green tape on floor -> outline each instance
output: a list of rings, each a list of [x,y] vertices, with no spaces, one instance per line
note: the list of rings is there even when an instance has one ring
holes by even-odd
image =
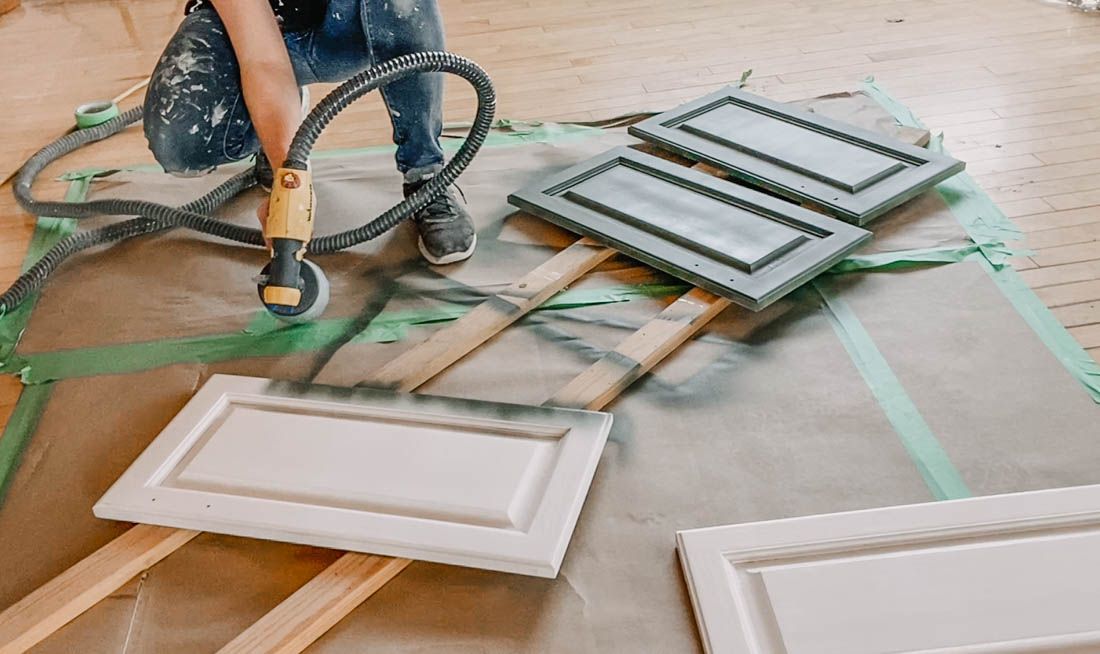
[[[1064,328],[1057,319],[1008,264],[1007,258],[1015,255],[1003,245],[1007,241],[1023,239],[1023,235],[968,174],[964,172],[938,185],[937,189],[948,204],[954,216],[978,247],[985,261],[983,267],[1022,317],[1072,376],[1078,379],[1095,402],[1100,403],[1100,367]],[[911,111],[871,79],[861,85],[864,91],[895,116],[899,123],[912,127],[927,128]],[[948,155],[942,144],[942,138],[933,138],[929,148]]]
[[[967,173],[963,172],[937,185],[936,189],[951,208],[957,220],[978,246],[993,245],[1003,245],[1007,242],[1022,239],[1023,235]],[[929,129],[910,110],[872,80],[862,83],[862,89],[893,115],[901,125],[922,129]],[[936,135],[931,140],[927,149],[950,156],[942,143],[942,136]],[[991,262],[998,265],[1004,263],[1004,259],[995,255],[989,258]]]
[[[53,388],[52,383],[42,385],[24,387],[12,414],[0,437],[0,505],[2,505],[26,447],[36,428],[43,410]]]
[[[960,262],[984,250],[981,246],[974,244],[966,246],[918,249],[850,256],[826,271],[832,274],[894,270],[917,266],[938,265]],[[993,246],[985,248],[1001,252],[1006,256],[1016,256],[1020,252],[1006,247]]]
[[[830,323],[917,467],[926,484],[937,500],[958,499],[973,496],[970,491],[915,405],[864,327],[847,303],[834,294],[823,280],[815,280],[811,283],[824,300]]]
[[[1023,318],[1071,374],[1078,379],[1095,402],[1100,404],[1100,367],[1065,328],[1013,268],[1009,266],[995,266],[986,261],[981,261],[983,267]]]
[[[261,308],[243,332],[37,353],[12,358],[9,363],[10,370],[20,375],[24,384],[43,384],[74,377],[129,373],[177,363],[207,363],[242,358],[280,356],[320,350],[343,339],[349,342],[390,342],[406,338],[408,328],[456,320],[470,311],[471,307],[450,304],[429,309],[386,312],[380,313],[360,332],[348,338],[356,322],[353,318],[321,320],[306,324],[287,326]],[[647,283],[591,289],[562,291],[535,310],[540,311],[560,310],[630,301],[650,297],[663,297],[680,294],[688,289],[688,285],[657,283]]]

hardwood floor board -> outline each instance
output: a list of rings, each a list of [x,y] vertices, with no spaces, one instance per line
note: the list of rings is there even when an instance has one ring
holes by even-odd
[[[1089,133],[1100,130],[1100,118],[1080,121],[1071,121],[1037,127],[1030,127],[1008,130],[977,135],[961,135],[957,137],[958,141],[970,147],[1004,145],[1041,138],[1055,138],[1074,135],[1082,132]]]
[[[1059,150],[1069,148],[1074,148],[1076,143],[1083,149],[1093,148],[1091,144],[1100,145],[1100,131],[1093,131],[1063,136],[1036,139],[1003,144],[997,144],[986,146],[955,147],[951,150],[954,155],[966,161],[978,161],[986,159],[1027,154],[1039,154],[1045,151]],[[1092,155],[1084,158],[1095,158],[1095,148]]]
[[[1050,205],[1042,199],[1020,200],[1021,204],[1013,203],[1003,203],[999,205],[1003,211],[1005,206],[1012,208],[1025,205],[1021,203],[1035,203],[1036,209],[1041,205],[1047,209],[1038,211],[1030,211],[1026,214],[1021,214],[1017,217],[1011,216],[1015,225],[1025,232],[1039,232],[1045,230],[1068,228],[1100,222],[1100,208],[1090,207],[1061,211],[1052,211]]]
[[[1054,308],[1052,311],[1062,324],[1068,328],[1090,325],[1094,325],[1100,323],[1100,302],[1089,302],[1080,304],[1068,305]]]
[[[1095,221],[1080,225],[1032,232],[1028,233],[1023,245],[1032,249],[1041,250],[1081,244],[1100,240],[1100,210],[1098,210],[1095,217]]]
[[[1100,171],[1100,158],[1063,164],[1030,166],[1023,169],[1015,169],[985,173],[970,172],[981,185],[991,187],[1001,187],[1092,175]],[[1100,157],[1100,150],[1096,153]],[[1030,155],[1021,155],[1026,158]]]
[[[1010,157],[994,158],[967,163],[967,171],[973,176],[987,175],[997,173],[1027,169],[1043,166],[1043,162],[1034,155],[1026,154]],[[935,123],[930,123],[931,128],[935,129]]]
[[[1024,75],[1008,76],[994,75],[996,82],[990,85],[965,87],[961,89],[933,90],[921,95],[899,96],[912,109],[923,115],[932,115],[982,109],[990,109],[1041,100],[1056,100],[1094,93],[1100,86],[1100,74],[1082,75],[1076,78],[1036,76],[1029,71]],[[1015,82],[1012,77],[1025,78]]]
[[[1090,356],[1100,364],[1100,325],[1086,325],[1088,326],[1075,327],[1068,329],[1069,333],[1073,336],[1082,347],[1086,348]]]
[[[1100,211],[1100,191],[1094,188],[1089,190],[1071,191],[1052,196],[1044,197],[1045,201],[1057,210],[1066,210],[1082,208],[1090,208],[1094,211]]]
[[[1048,267],[1042,267],[1022,272],[1021,276],[1029,286],[1035,289],[1064,284],[1100,279],[1100,261],[1095,260],[1079,263]]]
[[[1053,308],[1076,304],[1100,301],[1100,280],[1089,280],[1087,281],[1064,284],[1035,289],[1036,294],[1048,307]],[[1093,347],[1098,344],[1086,346]]]
[[[1036,264],[1040,266],[1054,266],[1100,259],[1100,242],[1094,241],[1087,241],[1082,243],[1039,249],[1032,257]]]
[[[1094,158],[1100,149],[1095,146],[1084,145],[1084,146],[1037,152],[1033,155],[1044,164],[1054,165],[1055,164],[1066,163]]]

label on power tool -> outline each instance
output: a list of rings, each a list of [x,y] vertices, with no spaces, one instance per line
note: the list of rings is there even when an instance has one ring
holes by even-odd
[[[269,204],[269,211],[264,234],[267,239],[281,238],[290,239],[308,243],[313,234],[313,217],[315,202],[310,171],[280,168],[275,176]]]

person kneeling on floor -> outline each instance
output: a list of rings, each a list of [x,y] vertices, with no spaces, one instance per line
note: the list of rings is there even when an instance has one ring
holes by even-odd
[[[407,53],[444,50],[443,26],[436,0],[189,0],[184,19],[162,55],[151,78],[144,110],[144,130],[155,158],[170,173],[186,176],[206,174],[219,165],[256,155],[257,178],[269,190],[274,167],[280,166],[308,106],[308,83],[341,82],[374,65]],[[444,158],[439,139],[442,128],[443,79],[440,73],[426,73],[396,81],[380,89],[392,120],[398,170],[404,175],[404,192],[407,197],[443,168]],[[413,218],[419,232],[419,250],[431,264],[449,264],[470,258],[477,242],[471,218],[448,188]],[[267,215],[267,200],[257,210],[262,225]]]

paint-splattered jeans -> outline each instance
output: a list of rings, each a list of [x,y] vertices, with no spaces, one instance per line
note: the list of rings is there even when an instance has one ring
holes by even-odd
[[[146,96],[144,130],[156,159],[167,171],[182,175],[196,175],[208,172],[216,166],[248,157],[262,148],[241,93],[240,68],[225,29],[216,12],[207,5],[186,16],[158,63]],[[283,35],[299,85],[342,81],[375,64],[409,52],[445,49],[442,22],[435,0],[331,0],[324,23],[315,29]],[[444,159],[439,143],[442,121],[443,82],[441,74],[423,74],[395,82],[381,90],[392,120],[397,166],[410,182],[439,169]]]

